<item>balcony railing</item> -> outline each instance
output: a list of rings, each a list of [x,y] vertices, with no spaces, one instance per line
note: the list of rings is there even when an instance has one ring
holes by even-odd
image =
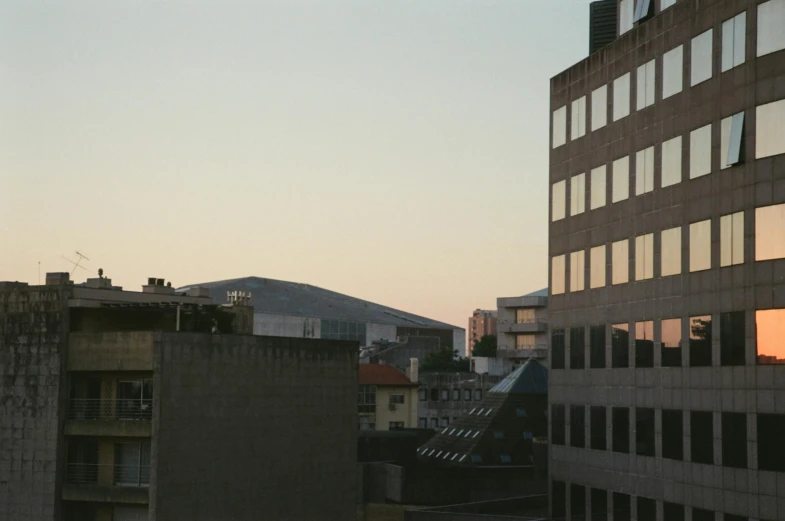
[[[119,465],[76,463],[67,463],[66,483],[77,485],[87,485],[108,484],[110,478],[112,486],[125,487],[149,487],[150,475],[150,465]]]
[[[69,414],[69,418],[75,420],[150,420],[152,415],[152,399],[147,399],[143,400],[139,399],[129,400],[77,399],[70,400]]]

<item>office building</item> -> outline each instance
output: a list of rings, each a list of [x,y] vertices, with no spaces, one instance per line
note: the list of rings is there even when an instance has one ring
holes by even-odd
[[[497,348],[497,357],[506,358],[519,365],[532,357],[547,364],[548,332],[548,288],[541,290],[518,297],[505,297],[497,299],[497,329],[498,333]]]
[[[467,356],[470,356],[475,344],[485,335],[497,335],[497,322],[495,310],[488,310],[476,309],[468,320],[468,333]]]

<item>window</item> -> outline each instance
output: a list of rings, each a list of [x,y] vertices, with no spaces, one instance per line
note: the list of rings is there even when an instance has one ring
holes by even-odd
[[[429,419],[430,423],[430,427],[433,428],[437,428],[438,426],[438,418],[431,418]]]
[[[427,428],[427,418],[423,417],[420,417],[418,420],[418,428],[424,429]]]
[[[114,474],[114,480],[115,484],[120,486],[145,487],[149,485],[150,477],[150,463],[151,445],[149,441],[143,442],[115,443]]]
[[[681,45],[664,54],[663,59],[663,91],[662,98],[665,99],[682,91],[683,85],[683,46]]]
[[[614,407],[612,410],[612,452],[627,453],[629,452],[629,409],[620,407]]]
[[[649,456],[653,457],[655,454],[655,447],[654,443],[655,437],[655,424],[654,409],[650,408],[636,408],[636,455]]]
[[[586,133],[586,96],[584,96],[572,102],[571,113],[571,139],[574,140],[584,136]]]
[[[428,394],[427,389],[423,388],[422,388],[418,390],[419,397],[419,401],[427,401],[427,398]]]
[[[725,169],[737,164],[743,160],[743,143],[744,139],[743,132],[745,112],[740,112],[721,120],[721,147],[720,168]]]
[[[553,131],[552,140],[552,148],[556,148],[565,144],[566,142],[566,119],[567,107],[563,106],[553,112],[552,133]]]
[[[581,369],[585,368],[585,329],[582,327],[578,328],[570,328],[570,369]]]
[[[586,490],[585,486],[579,485],[573,483],[570,487],[570,491],[571,519],[584,519],[586,510]]]
[[[565,180],[552,184],[552,221],[557,221],[565,218],[566,214],[566,180]]]
[[[370,385],[361,385],[359,388],[359,413],[376,413],[376,386]]]
[[[137,379],[135,380],[120,380],[117,385],[116,408],[117,419],[150,419],[152,414],[153,392],[153,384],[151,379]]]
[[[573,216],[585,212],[585,206],[586,197],[585,188],[585,174],[579,174],[571,178],[571,190],[570,201],[571,205],[570,215]]]
[[[757,416],[758,448],[758,465],[760,470],[764,470],[781,472],[785,471],[785,415],[777,414],[759,414]]]
[[[614,513],[612,519],[615,521],[629,521],[631,518],[631,500],[630,495],[618,492],[613,492],[613,509]]]
[[[715,521],[715,514],[713,511],[692,507],[692,521]]]
[[[706,270],[711,268],[711,219],[690,224],[690,272]]]
[[[516,310],[516,323],[535,323],[536,321],[535,310],[530,308],[520,308]]]
[[[755,316],[756,324],[757,364],[785,364],[785,344],[782,340],[785,336],[785,309],[771,309],[769,310],[757,310]]]
[[[664,514],[663,519],[669,521],[685,521],[685,509],[684,505],[666,502],[663,502],[663,512]]]
[[[619,34],[620,36],[633,28],[634,0],[621,0],[619,4]]]
[[[502,431],[494,431],[494,438],[497,439],[504,439],[504,432]]]
[[[596,209],[605,206],[606,202],[606,165],[591,169],[590,209]]]
[[[785,2],[782,0],[771,0],[758,5],[757,48],[757,58],[771,53],[785,49],[785,33],[782,29],[785,25]]]
[[[371,431],[375,430],[375,424],[373,417],[363,416],[359,416],[359,431]]]
[[[482,458],[480,455],[474,454],[472,455],[471,456],[472,462],[476,463],[480,463],[482,462]]]
[[[585,250],[570,253],[570,292],[584,291],[585,265]]]
[[[590,368],[605,368],[606,329],[605,325],[590,326]]]
[[[522,334],[520,335],[516,335],[516,349],[531,349],[536,347],[536,335],[530,334]]]
[[[744,212],[737,213],[723,216],[720,219],[720,238],[721,260],[721,267],[724,267],[744,263]]]
[[[756,107],[756,159],[768,157],[785,153],[785,99],[762,105]]]
[[[654,185],[654,147],[652,146],[640,151],[636,152],[636,196],[653,191]]]
[[[721,71],[724,72],[744,63],[745,62],[746,40],[746,12],[744,11],[738,15],[726,21],[722,25],[722,48]]]
[[[466,401],[471,401],[472,397],[471,389],[464,389],[463,392],[463,400]]]
[[[590,249],[590,261],[591,265],[590,278],[590,288],[595,288],[604,287],[606,284],[606,245],[594,247]]]
[[[552,258],[552,269],[551,292],[553,295],[562,294],[565,292],[565,255],[560,255]]]
[[[683,415],[681,410],[662,410],[662,457],[675,460],[683,460]]]
[[[592,120],[591,130],[594,131],[604,127],[607,123],[607,85],[603,85],[592,92],[592,114],[591,118]]]
[[[723,521],[749,521],[748,518],[740,515],[734,515],[725,513],[724,515],[723,513]]]
[[[612,204],[629,198],[629,156],[625,156],[613,162],[612,177],[613,181],[612,192]]]
[[[783,258],[785,258],[785,204],[755,208],[755,260],[760,261]]]
[[[654,337],[653,333],[654,329],[654,325],[653,321],[635,322],[635,340],[636,362],[636,367],[643,368],[650,368],[654,366]]]
[[[608,505],[608,495],[606,491],[601,489],[592,488],[591,491],[591,521],[607,521]]]
[[[689,342],[690,350],[690,366],[694,367],[707,366],[711,366],[712,360],[712,318],[709,314],[708,316],[690,317],[690,338]]]
[[[452,400],[456,401],[460,401],[461,397],[460,396],[460,389],[453,389],[452,392]]]
[[[404,422],[400,421],[390,421],[389,424],[388,429],[390,430],[399,429],[403,429],[404,427]]]
[[[682,364],[682,356],[681,341],[682,337],[681,324],[681,319],[678,318],[674,319],[666,319],[661,321],[661,365],[664,367],[680,367]]]
[[[449,417],[441,417],[439,421],[440,428],[441,427],[446,427],[449,425],[450,421]]]
[[[697,36],[692,39],[691,56],[691,87],[708,80],[712,77],[712,52],[713,28]]]
[[[674,228],[662,231],[661,236],[661,277],[679,274],[681,273],[681,252],[682,248],[681,239],[681,227]]]
[[[713,413],[706,411],[691,411],[690,421],[691,423],[691,460],[695,463],[713,464]]]
[[[656,501],[653,499],[638,496],[637,499],[637,521],[656,521]]]
[[[629,256],[628,239],[612,243],[612,284],[614,285],[626,283],[629,281]]]
[[[553,369],[565,369],[565,333],[564,329],[553,329],[551,335],[551,365]]]
[[[438,401],[439,399],[439,392],[437,388],[432,388],[434,389],[430,389],[430,401]]]
[[[482,389],[475,389],[474,392],[474,400],[482,400],[482,397],[483,393]]]
[[[747,436],[746,432],[747,422],[746,414],[742,413],[723,412],[721,416],[722,422],[722,466],[741,468],[747,468]]]
[[[440,395],[441,401],[448,401],[449,399],[449,390],[447,389],[441,389]]]
[[[553,445],[564,445],[566,436],[566,418],[565,405],[561,404],[551,404],[551,415],[552,431],[551,435]]]
[[[636,247],[635,256],[635,280],[642,280],[654,278],[653,277],[654,248],[653,244],[654,234],[647,234],[645,235],[637,236],[635,240]]]
[[[661,0],[661,11],[666,9],[666,8],[670,7],[675,4],[677,0]]]
[[[606,439],[607,435],[606,420],[606,408],[602,406],[592,406],[590,409],[590,432],[591,436],[590,443],[590,448],[596,450],[606,450]]]
[[[617,121],[629,115],[630,113],[630,73],[626,73],[613,81],[613,122]]]
[[[581,405],[574,405],[570,407],[570,446],[581,448],[585,446],[585,407]]]
[[[637,68],[637,92],[636,109],[640,110],[654,104],[655,100],[655,60],[654,59]]]
[[[629,328],[628,324],[616,324],[612,326],[612,368],[624,368],[629,367]]]
[[[720,314],[720,362],[722,366],[738,366],[745,365],[745,311],[738,311],[736,312],[728,312]]]
[[[511,456],[508,454],[501,454],[500,457],[500,461],[503,463],[508,464],[512,462]]]
[[[561,518],[565,517],[567,512],[566,503],[567,499],[566,486],[565,482],[561,481],[557,481],[553,480],[551,484],[552,492],[551,490],[552,498],[552,517],[557,518]]]
[[[705,126],[692,131],[690,134],[690,167],[689,176],[691,180],[711,173],[711,124]]]
[[[682,178],[682,136],[678,136],[662,143],[662,174],[661,187],[664,188],[681,182]]]
[[[400,394],[391,394],[389,397],[389,403],[392,404],[404,404],[404,395]]]

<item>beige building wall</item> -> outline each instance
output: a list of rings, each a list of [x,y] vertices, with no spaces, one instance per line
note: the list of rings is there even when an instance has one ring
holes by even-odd
[[[376,430],[384,431],[389,430],[390,422],[403,422],[403,428],[416,428],[418,415],[418,401],[417,386],[377,386],[376,401]],[[391,407],[389,398],[393,395],[403,395],[404,404],[395,404]]]

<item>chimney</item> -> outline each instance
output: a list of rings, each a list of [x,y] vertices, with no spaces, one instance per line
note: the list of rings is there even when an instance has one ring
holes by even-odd
[[[410,380],[414,383],[418,383],[419,379],[419,360],[416,358],[410,358]]]
[[[70,281],[70,274],[67,272],[52,272],[50,273],[46,273],[45,282],[46,285],[57,285],[68,284]]]
[[[175,289],[169,285],[169,287],[165,286],[165,279],[152,278],[148,278],[148,284],[143,286],[143,293],[165,294],[172,295],[175,293]]]

